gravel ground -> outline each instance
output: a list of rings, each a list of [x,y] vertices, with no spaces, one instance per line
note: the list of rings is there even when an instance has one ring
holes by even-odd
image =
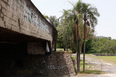
[[[92,65],[92,70],[98,70],[103,71],[109,73],[115,73],[116,75],[116,65],[114,65],[110,63],[106,63],[102,60],[100,58],[100,61],[98,57],[98,60],[95,56],[94,58],[95,55],[91,55],[94,57],[90,57],[86,56],[86,62],[90,65]],[[83,56],[81,54],[81,60]]]
[[[82,74],[80,75],[74,77],[116,77],[116,74]]]
[[[87,64],[92,65],[91,69],[90,67],[86,67],[89,68],[92,70],[98,70],[103,71],[109,73],[107,74],[80,74],[76,76],[69,76],[72,77],[116,77],[116,65],[110,64],[112,63],[107,63],[102,60],[95,57],[95,55],[92,55],[92,57],[88,56],[86,56],[86,63],[89,63]],[[81,59],[83,59],[83,57],[81,54]],[[75,57],[75,54],[74,55]],[[67,77],[68,77],[68,76],[67,75]]]

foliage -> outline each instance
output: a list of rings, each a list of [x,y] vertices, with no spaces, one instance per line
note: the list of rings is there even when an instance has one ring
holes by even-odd
[[[80,0],[76,3],[76,4],[74,8],[74,10],[77,14],[79,17],[79,15],[83,16],[78,18],[77,16],[76,20],[78,28],[77,26],[77,28],[78,32],[76,38],[76,40],[78,44],[77,46],[80,46],[78,48],[81,50],[78,50],[79,52],[78,52],[76,53],[81,54],[79,53],[82,49],[82,43],[84,46],[83,47],[83,72],[85,72],[85,41],[90,31],[90,29],[94,29],[94,28],[97,23],[97,18],[95,17],[99,17],[99,14],[96,8],[91,6],[90,4],[84,3]],[[79,21],[83,22],[84,25],[85,26],[80,29],[78,29],[79,27],[79,23],[80,25]],[[81,37],[80,35],[79,31],[80,32],[81,30]],[[84,31],[83,29],[84,27]],[[83,36],[84,34],[84,38]],[[84,44],[83,43],[84,40]],[[77,55],[79,56],[81,55],[79,55]],[[81,25],[82,27],[82,24]],[[75,27],[76,29],[76,26]],[[78,67],[79,69],[79,66]]]
[[[92,52],[101,54],[105,55],[106,53],[106,55],[111,54],[109,55],[116,54],[116,40],[113,39],[113,40],[109,37],[94,37],[94,38],[86,41],[86,45],[88,45],[86,48],[87,52]]]
[[[51,16],[47,19],[49,19],[50,23],[54,25],[54,27],[60,26],[59,25],[59,21],[57,17],[55,16]]]
[[[60,18],[59,22],[60,26],[58,28],[57,26],[58,34],[58,43],[60,43],[56,46],[61,47],[63,46],[65,51],[65,49],[69,50],[68,49],[70,45],[70,49],[76,51],[77,53],[77,59],[78,73],[80,70],[80,52],[82,52],[82,46],[84,41],[84,51],[85,49],[85,40],[87,37],[91,29],[93,30],[95,26],[97,23],[97,18],[95,17],[99,16],[99,14],[96,8],[92,7],[90,4],[84,3],[80,0],[73,6],[73,9],[65,10],[63,10],[63,14]],[[60,44],[62,43],[62,45],[58,45]]]
[[[69,48],[69,37],[68,32],[64,32],[67,30],[67,31],[69,30],[65,29],[65,26],[58,26],[57,29],[58,33],[57,42],[57,47],[59,48],[63,48],[65,46],[67,48]]]
[[[75,56],[72,55],[71,57],[74,62],[75,60]]]
[[[63,34],[62,29],[63,31],[63,26],[59,26],[56,28],[58,32],[57,41],[57,48],[62,48],[63,46]]]
[[[51,23],[52,24],[56,27],[57,27],[58,32],[57,47],[63,47],[65,51],[66,48],[68,52],[68,50],[69,46],[72,51],[77,53],[77,64],[78,72],[80,72],[80,54],[82,51],[82,46],[84,45],[84,53],[85,51],[85,39],[87,39],[88,35],[91,30],[94,30],[94,28],[97,23],[97,18],[95,18],[99,16],[99,14],[96,8],[90,5],[91,4],[84,3],[80,0],[74,5],[73,4],[73,9],[65,10],[63,10],[63,15],[59,18],[61,19],[57,19],[55,16],[51,16],[49,17],[45,16]],[[85,58],[82,60],[84,61],[83,64],[85,62]],[[84,55],[83,57],[85,57]],[[83,43],[84,41],[84,44]]]
[[[55,27],[59,26],[59,19],[55,16],[51,16],[49,17],[46,15],[43,16]]]
[[[70,51],[68,52],[72,54],[74,52],[72,50],[68,50]]]

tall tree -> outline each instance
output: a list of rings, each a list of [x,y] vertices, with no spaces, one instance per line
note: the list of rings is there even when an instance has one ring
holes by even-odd
[[[86,39],[90,29],[94,30],[94,28],[97,23],[97,18],[95,17],[99,17],[99,14],[96,8],[91,6],[92,5],[84,3],[80,0],[75,4],[77,5],[74,5],[74,9],[73,10],[77,15],[78,17],[80,13],[82,16],[83,14],[83,18],[84,22],[83,25],[84,23],[84,29],[81,35],[77,35],[79,34],[77,32],[79,32],[81,31],[78,31],[79,28],[78,28],[79,26],[79,21],[81,21],[82,23],[82,20],[78,18],[76,18],[77,24],[76,22],[75,29],[77,29],[77,30],[74,31],[77,31],[76,33],[77,33],[76,35],[76,39],[78,42],[78,43],[76,44],[81,45],[83,43],[83,41],[81,41],[82,43],[80,44],[79,41],[82,39],[84,40],[84,46],[83,57],[83,72],[85,72],[85,39]],[[78,55],[79,57],[77,58],[80,58],[80,55]],[[83,38],[83,34],[84,32],[84,36]],[[80,46],[80,50],[81,50],[81,46]],[[78,53],[80,54],[79,51]],[[81,59],[76,59],[79,60]],[[80,30],[82,30],[81,28]]]
[[[86,27],[89,26],[90,26],[90,28],[94,29],[94,28],[97,23],[97,17],[99,17],[100,16],[96,8],[91,6],[91,5],[86,3],[82,3],[81,7],[82,5],[81,12],[83,14],[84,24],[84,45],[83,58],[83,72],[85,72],[85,41],[87,34],[87,33],[86,30],[87,32]]]
[[[68,45],[69,41],[73,34],[73,25],[72,27],[73,22],[71,12],[71,10],[63,10],[63,14],[61,18],[61,24],[65,27],[63,31],[63,38],[64,48],[68,49]]]
[[[83,62],[83,71],[85,71],[85,39],[86,39],[88,34],[91,29],[93,30],[96,24],[97,24],[97,20],[96,16],[99,16],[99,14],[96,8],[91,7],[91,5],[89,4],[84,3],[80,0],[74,5],[72,6],[75,7],[71,10],[64,10],[63,12],[63,16],[60,18],[62,18],[61,21],[62,19],[62,24],[65,26],[63,31],[64,35],[63,38],[64,36],[64,40],[65,42],[67,37],[68,41],[70,38],[71,44],[73,39],[73,44],[75,45],[71,46],[72,47],[76,50],[77,54],[77,68],[79,73],[80,71],[80,53],[82,49],[83,41],[84,43],[84,47]],[[67,45],[67,43],[64,44]],[[72,37],[73,35],[73,38]]]
[[[76,3],[77,4],[72,6],[74,6],[73,10],[75,17],[74,15],[75,20],[74,18],[75,22],[75,34],[77,45],[76,44],[77,47],[77,51],[76,49],[77,53],[77,57],[76,55],[77,59],[77,68],[79,73],[80,71],[80,53],[82,48],[80,47],[82,47],[83,39],[83,29],[82,25],[83,27],[83,22],[82,15],[80,11],[82,7],[81,8],[82,2],[80,0]]]
[[[64,12],[62,18],[64,21],[63,20],[64,26],[67,26],[65,28],[66,32],[65,30],[64,35],[66,35],[65,32],[68,33],[69,39],[70,37],[71,39],[70,41],[72,42],[72,40],[74,41],[73,44],[74,44],[73,47],[76,51],[77,53],[76,59],[77,57],[76,61],[77,59],[77,68],[79,73],[80,71],[80,52],[82,48],[82,45],[83,41],[82,43],[83,39],[83,18],[81,17],[83,17],[81,13],[77,14],[77,11],[75,10],[64,10]],[[64,41],[66,41],[65,39]],[[68,32],[67,31],[68,29]]]

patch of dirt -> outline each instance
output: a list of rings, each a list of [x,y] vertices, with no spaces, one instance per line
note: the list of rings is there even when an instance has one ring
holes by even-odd
[[[94,55],[91,54],[91,58],[90,56],[86,56],[85,60],[86,58],[86,63],[89,65],[91,65],[91,67],[88,67],[86,68],[90,68],[90,70],[98,70],[109,73],[116,73],[116,65],[112,65],[114,64],[104,62],[103,60],[98,58]],[[81,55],[81,59],[83,59],[83,55]]]
[[[116,77],[116,74],[81,74],[76,77]]]

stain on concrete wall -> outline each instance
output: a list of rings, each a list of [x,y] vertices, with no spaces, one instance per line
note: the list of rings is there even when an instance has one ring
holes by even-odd
[[[49,28],[49,26],[43,21],[42,20],[40,16],[38,16],[38,15],[33,9],[28,7],[25,1],[24,4],[24,19],[29,22],[36,26],[38,27],[36,28],[39,28],[43,30],[48,33],[50,33]]]

